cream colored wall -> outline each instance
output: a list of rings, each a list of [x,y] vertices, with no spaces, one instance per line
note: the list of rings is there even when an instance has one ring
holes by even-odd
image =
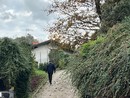
[[[43,45],[45,46],[41,46],[32,50],[32,52],[35,56],[36,61],[39,63],[45,63],[49,61],[49,59],[48,55],[50,51],[50,46],[48,45]]]

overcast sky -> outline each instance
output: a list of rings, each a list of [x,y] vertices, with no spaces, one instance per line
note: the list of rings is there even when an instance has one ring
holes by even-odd
[[[28,33],[32,35],[36,38],[40,40],[46,40],[49,34],[44,30],[48,25],[49,24],[50,26],[53,20],[54,22],[54,15],[49,15],[48,17],[47,12],[43,11],[48,8],[50,4],[49,0],[0,0],[0,37],[9,37],[13,38],[21,36],[27,35],[27,32]]]

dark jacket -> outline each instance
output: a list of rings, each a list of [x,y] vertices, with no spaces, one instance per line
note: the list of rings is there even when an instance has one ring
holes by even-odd
[[[47,72],[53,74],[53,71],[54,73],[56,69],[54,64],[50,63],[47,65]]]

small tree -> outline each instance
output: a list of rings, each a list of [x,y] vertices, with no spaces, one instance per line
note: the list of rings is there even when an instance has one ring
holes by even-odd
[[[1,77],[4,81],[6,85],[6,89],[9,89],[9,86],[13,86],[15,87],[16,95],[17,98],[27,98],[28,95],[26,90],[27,90],[28,87],[29,75],[31,71],[31,66],[29,66],[29,62],[27,58],[25,58],[24,54],[22,54],[21,50],[23,49],[18,46],[20,45],[18,45],[10,39],[9,38],[5,38],[1,41],[0,46],[0,79]],[[22,87],[24,86],[26,87],[22,89],[18,87]],[[24,78],[19,78],[22,77]],[[19,94],[22,93],[21,95]],[[21,83],[23,84],[20,84]],[[24,91],[26,92],[23,92]]]

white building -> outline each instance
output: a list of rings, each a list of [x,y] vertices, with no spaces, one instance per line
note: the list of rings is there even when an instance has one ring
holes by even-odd
[[[33,46],[32,53],[34,54],[35,58],[38,63],[46,63],[50,60],[49,59],[48,55],[52,47],[50,43],[52,41],[49,40],[35,45]]]

